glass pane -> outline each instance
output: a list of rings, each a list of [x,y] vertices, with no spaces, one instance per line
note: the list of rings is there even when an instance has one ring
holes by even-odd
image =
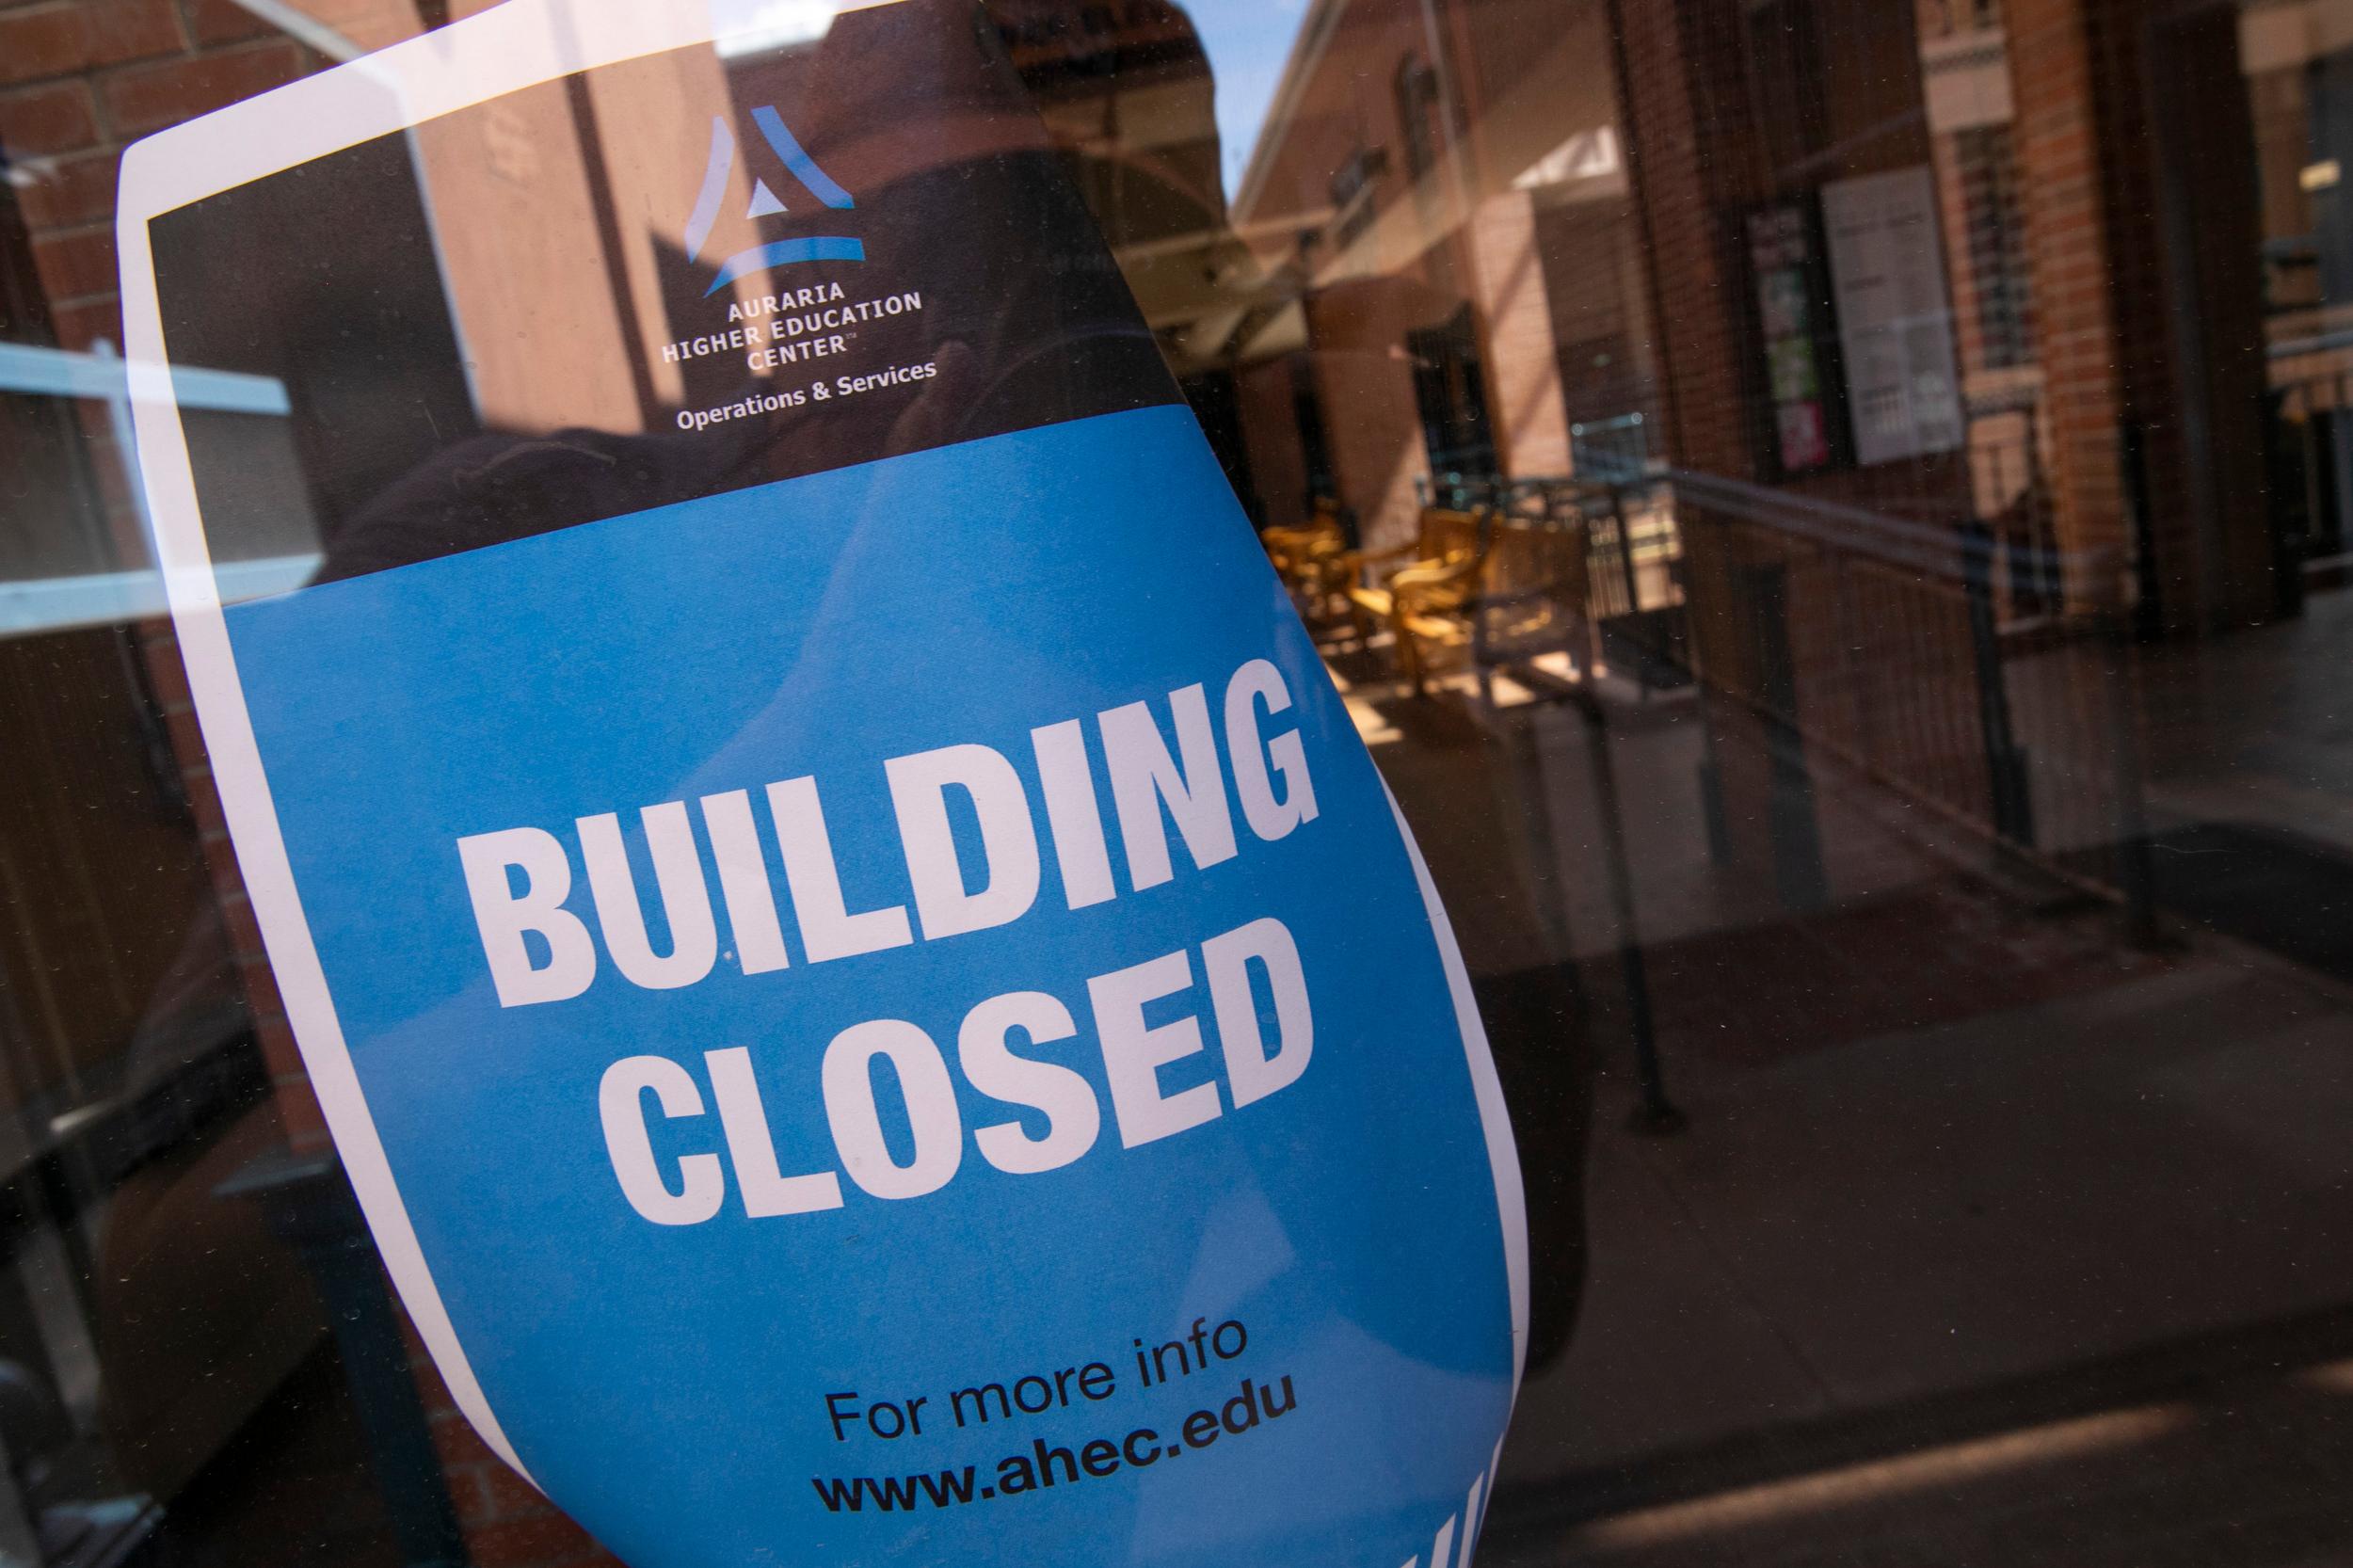
[[[1482,1562],[2326,1563],[2353,1552],[2351,1190],[2353,802],[2334,661],[2353,555],[2353,8],[2325,0],[988,0],[980,21],[1018,75],[1051,157],[931,186],[921,234],[1009,225],[1040,253],[1002,274],[870,214],[847,236],[904,258],[888,289],[807,301],[727,280],[794,356],[762,364],[699,327],[721,264],[808,198],[733,171],[706,249],[675,209],[704,173],[691,99],[790,97],[838,25],[831,6],[727,5],[736,44],[536,89],[177,212],[155,227],[168,332],[225,592],[250,600],[675,501],[1144,401],[1173,374],[1416,836],[1453,920],[1510,1101],[1529,1202],[1533,1302],[1527,1376],[1479,1542]],[[157,128],[464,20],[465,0],[48,0],[0,16],[0,1561],[583,1563],[598,1550],[467,1432],[386,1294],[312,1096],[229,845],[128,466],[111,206],[121,146]],[[970,347],[957,420],[905,419],[920,389],[885,388],[810,439],[676,461],[667,433],[824,359],[842,303],[883,343],[904,296]],[[923,119],[876,81],[876,123]]]

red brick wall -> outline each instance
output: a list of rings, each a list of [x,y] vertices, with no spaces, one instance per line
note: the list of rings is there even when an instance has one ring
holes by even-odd
[[[1445,323],[1459,301],[1431,290],[1408,277],[1353,280],[1311,295],[1305,302],[1312,348],[1312,368],[1323,411],[1331,463],[1340,498],[1357,515],[1362,541],[1374,549],[1412,540],[1418,512],[1414,481],[1429,472],[1427,453],[1405,344],[1407,332]]]
[[[31,178],[17,190],[59,343],[71,348],[120,338],[112,222],[116,167],[122,146],[158,129],[297,78],[322,63],[296,43],[267,36],[258,19],[221,0],[46,0],[0,9],[0,146]]]
[[[117,169],[122,147],[147,134],[298,78],[328,63],[228,0],[0,0],[0,145],[21,180],[14,191],[56,343],[72,350],[121,340],[113,223]],[[252,1018],[290,1143],[298,1149],[324,1146],[328,1136],[270,970],[230,841],[171,628],[159,620],[141,626],[141,642],[178,758],[217,902],[232,943]],[[584,1533],[494,1458],[459,1416],[421,1350],[411,1356],[472,1559],[481,1568],[582,1568],[612,1561]],[[103,410],[91,407],[82,423],[118,531],[137,527]]]
[[[1767,199],[1809,194],[1830,181],[1929,163],[1913,30],[1900,9],[1862,14],[1843,0],[1825,0],[1819,10],[1826,42],[1820,82],[1801,88],[1786,78],[1786,60],[1753,61],[1750,8],[1740,0],[1615,0],[1625,134],[1637,218],[1649,265],[1668,456],[1676,466],[1754,485],[1768,482],[1759,467],[1767,416],[1742,226],[1746,212]],[[1755,738],[1752,705],[1767,698],[1766,660],[1785,658],[1801,727],[1830,744],[1870,732],[1880,708],[1909,712],[1969,690],[1964,625],[1949,614],[1925,618],[1907,605],[1897,623],[1917,638],[1886,650],[1910,681],[1932,693],[1862,680],[1849,628],[1862,603],[1887,604],[1860,552],[1819,549],[1795,535],[1718,515],[1682,496],[1692,642],[1710,689],[1741,701],[1710,704],[1717,733]],[[1774,488],[1790,494],[1948,525],[1968,514],[1968,464],[1951,454],[1780,481]],[[1755,745],[1718,745],[1721,796],[1733,859],[1759,869],[1770,862],[1769,782]],[[1970,776],[1983,777],[1975,729],[1966,724],[1929,745],[1877,744],[1875,759],[1932,793],[1970,792]],[[1794,106],[1806,100],[1821,112],[1823,151],[1801,155]],[[1778,637],[1761,620],[1763,568],[1785,568]],[[1751,90],[1773,71],[1785,73],[1768,92]]]
[[[1571,423],[1613,418],[1639,411],[1657,427],[1658,378],[1648,297],[1648,263],[1642,251],[1629,200],[1614,199],[1550,207],[1537,213],[1537,247],[1549,301],[1566,414]],[[1608,364],[1595,361],[1597,352],[1611,355]]]
[[[2126,205],[2125,216],[2140,225],[2133,248],[2154,264],[2122,323],[2128,344],[2153,339],[2177,351],[2141,407],[2160,439],[2153,491],[2161,608],[2168,630],[2220,631],[2270,619],[2282,609],[2269,496],[2261,201],[2252,104],[2238,60],[2238,23],[2235,8],[2176,5],[2170,17],[2152,23],[2144,13],[2167,8],[2137,0],[2121,18],[2147,50],[2146,92],[2165,106],[2147,127],[2121,126],[2117,159],[2130,158],[2150,194],[2148,205]]]
[[[1663,0],[1618,0],[1613,9],[1622,56],[1625,147],[1656,304],[1657,338],[1669,450],[1681,465],[1736,477],[1755,477],[1745,421],[1738,293],[1746,284],[1729,242],[1731,225],[1719,204],[1742,201],[1760,182],[1744,165],[1744,139],[1722,132],[1745,120],[1733,41],[1705,35],[1700,8]]]
[[[1677,466],[1745,481],[1759,479],[1750,421],[1744,293],[1750,284],[1737,247],[1738,214],[1765,186],[1750,122],[1737,40],[1721,5],[1690,6],[1673,0],[1616,0],[1615,17],[1622,64],[1625,145],[1654,312],[1665,456]],[[1726,536],[1695,513],[1686,527],[1689,610],[1695,652],[1711,684],[1739,694],[1753,685],[1754,643],[1740,577],[1743,556],[1726,549]],[[1765,858],[1763,779],[1724,781],[1736,858]]]
[[[0,146],[18,176],[14,189],[56,342],[73,350],[121,339],[113,221],[117,169],[123,145],[157,128],[296,78],[322,63],[289,40],[258,37],[264,24],[225,0],[46,0],[0,7]],[[323,1126],[288,1029],[229,841],[170,626],[158,620],[140,629],[152,679],[175,746],[221,913],[237,952],[258,1036],[280,1094],[280,1112],[296,1148],[324,1143]],[[82,407],[82,426],[115,530],[125,536],[136,531],[136,514],[120,478],[125,469],[102,408]]]

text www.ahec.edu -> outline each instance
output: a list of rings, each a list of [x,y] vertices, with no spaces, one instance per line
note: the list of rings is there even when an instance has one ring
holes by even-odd
[[[993,1478],[983,1480],[976,1465],[895,1476],[812,1477],[811,1483],[828,1512],[863,1512],[870,1505],[882,1512],[948,1507],[1004,1498],[1171,1462],[1225,1439],[1240,1438],[1290,1413],[1297,1406],[1290,1375],[1285,1374],[1262,1384],[1245,1377],[1238,1393],[1218,1407],[1195,1409],[1165,1438],[1152,1427],[1137,1427],[1119,1438],[1099,1437],[1064,1447],[1038,1438],[1028,1450],[1006,1455],[996,1464]]]

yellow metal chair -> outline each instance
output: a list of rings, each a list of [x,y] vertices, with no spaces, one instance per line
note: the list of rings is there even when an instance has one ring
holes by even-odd
[[[1261,541],[1274,568],[1301,610],[1302,616],[1312,624],[1329,617],[1334,599],[1346,587],[1345,559],[1349,552],[1337,503],[1320,498],[1307,522],[1297,526],[1273,526],[1260,531]]]

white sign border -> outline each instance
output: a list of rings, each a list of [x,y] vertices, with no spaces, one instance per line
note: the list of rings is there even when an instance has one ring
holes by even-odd
[[[465,107],[598,67],[721,40],[709,0],[651,0],[618,7],[575,7],[570,0],[510,0],[472,17],[154,135],[128,148],[121,161],[117,217],[126,362],[137,453],[159,568],[223,810],[285,1010],[332,1137],[387,1269],[456,1406],[499,1458],[530,1480],[472,1370],[422,1251],[360,1086],[299,897],[229,638],[164,344],[149,224],[162,214]],[[1458,948],[1402,815],[1399,819],[1455,1003],[1496,1189],[1512,1320],[1514,1400],[1524,1371],[1529,1324],[1529,1256],[1522,1179],[1502,1094]],[[828,13],[894,3],[890,0],[820,0]]]

